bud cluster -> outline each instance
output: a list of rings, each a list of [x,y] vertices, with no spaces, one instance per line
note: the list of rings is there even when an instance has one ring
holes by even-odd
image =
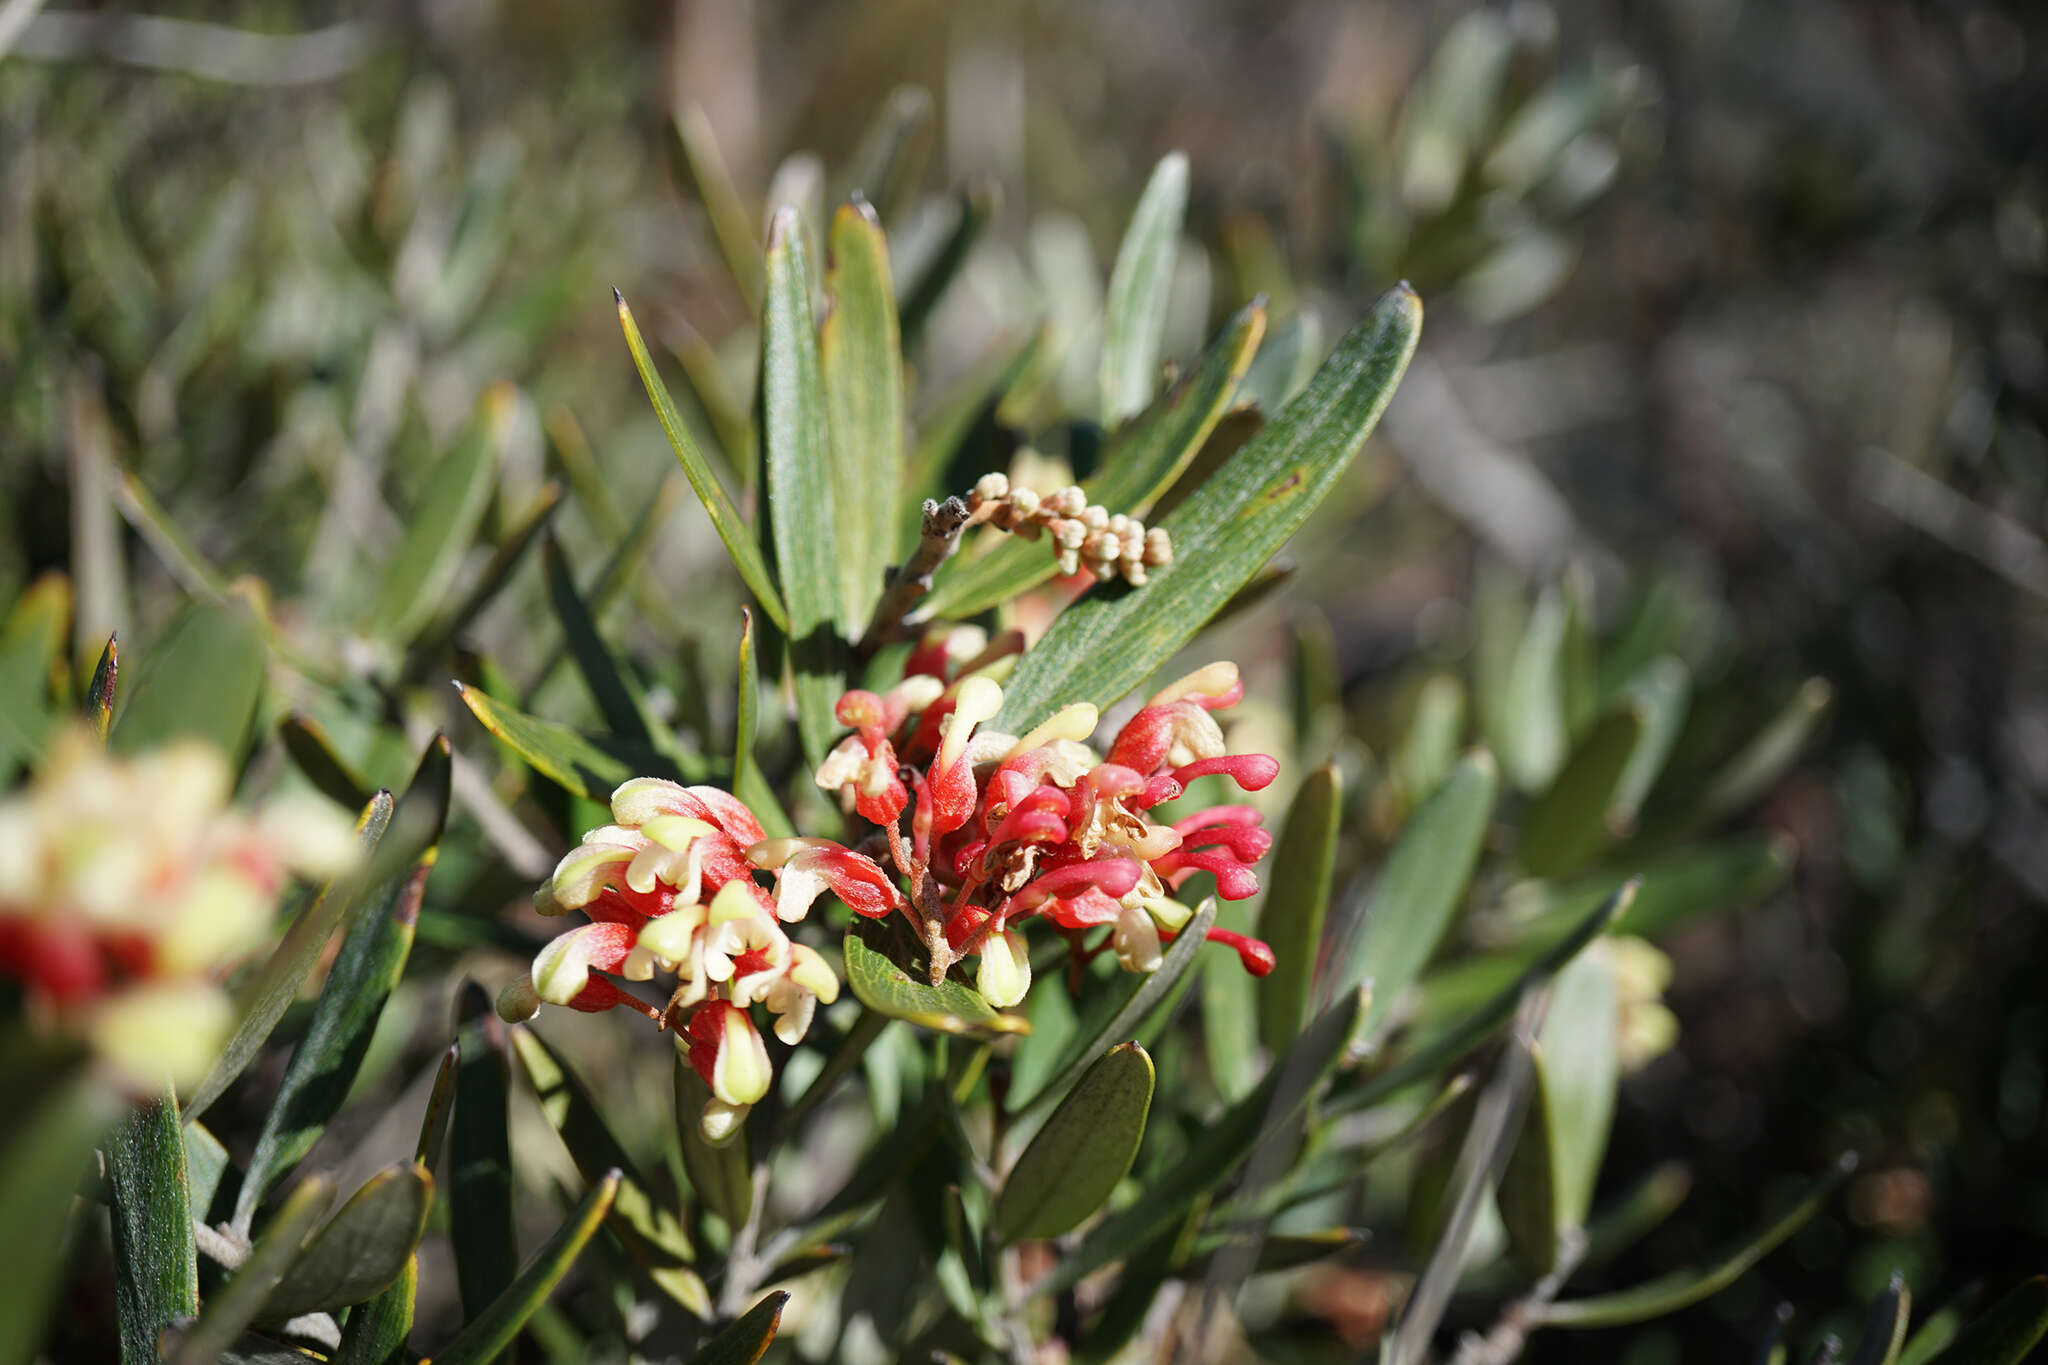
[[[1049,536],[1061,575],[1074,575],[1086,567],[1098,581],[1120,576],[1134,587],[1147,582],[1147,570],[1172,563],[1171,538],[1163,528],[1147,528],[1138,518],[1110,513],[1101,505],[1089,503],[1083,488],[1072,484],[1044,496],[1028,488],[1012,487],[1006,475],[997,471],[981,477],[967,496],[971,524],[985,523],[1029,539]]]
[[[750,1010],[758,1004],[773,1016],[776,1036],[792,1046],[805,1036],[818,1003],[836,1000],[840,982],[817,950],[791,940],[782,926],[803,920],[818,897],[828,889],[861,914],[881,917],[901,903],[902,895],[873,860],[823,839],[768,839],[753,812],[726,791],[641,777],[620,786],[610,799],[614,823],[588,832],[535,895],[535,907],[548,916],[580,911],[591,921],[554,938],[535,958],[531,973],[500,994],[498,1012],[515,1021],[532,1017],[542,1002],[593,1013],[628,1006],[674,1032],[676,1045],[713,1093],[699,1124],[713,1143],[733,1138],[749,1108],[766,1094],[774,1073]],[[676,982],[660,1007],[643,1000],[619,984],[652,981],[659,972]],[[772,886],[756,881],[756,873],[771,874]]]
[[[1197,872],[1211,873],[1223,898],[1241,900],[1259,889],[1252,866],[1272,844],[1256,810],[1246,805],[1217,805],[1163,824],[1149,814],[1201,776],[1225,775],[1246,791],[1263,789],[1279,767],[1268,755],[1230,755],[1212,712],[1235,704],[1243,690],[1234,664],[1212,664],[1159,693],[1120,730],[1103,754],[1084,743],[1098,724],[1095,706],[1069,705],[1021,738],[980,728],[1001,710],[1003,689],[990,674],[1009,657],[987,651],[951,675],[942,636],[912,653],[904,680],[886,694],[851,691],[839,701],[838,717],[855,730],[821,764],[815,780],[884,832],[893,861],[912,891],[905,911],[927,945],[935,982],[956,959],[978,955],[977,986],[999,1008],[1017,1003],[1031,982],[1028,954],[1015,926],[1038,916],[1054,922],[1081,958],[1112,949],[1126,971],[1156,970],[1163,947],[1194,915],[1174,894]],[[1213,928],[1206,936],[1236,949],[1247,969],[1262,976],[1274,963],[1265,943]]]
[[[80,1037],[136,1089],[196,1081],[211,1063],[235,1016],[219,977],[269,938],[277,899],[290,875],[332,876],[357,857],[348,819],[314,797],[277,801],[255,815],[229,808],[234,776],[226,755],[209,745],[185,740],[125,760],[109,756],[97,738],[80,726],[59,735],[29,788],[0,802],[0,977],[18,982],[31,1013],[59,1031]]]

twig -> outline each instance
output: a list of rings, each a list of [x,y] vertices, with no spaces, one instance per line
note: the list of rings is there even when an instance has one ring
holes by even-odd
[[[1538,1310],[1550,1303],[1566,1284],[1585,1256],[1588,1244],[1584,1230],[1570,1227],[1559,1234],[1554,1268],[1533,1286],[1528,1294],[1507,1306],[1493,1328],[1483,1336],[1467,1332],[1461,1339],[1451,1365],[1509,1365],[1520,1356],[1530,1332],[1538,1325]]]
[[[858,662],[865,662],[887,643],[902,637],[906,617],[930,590],[934,573],[953,551],[971,516],[966,500],[954,495],[942,501],[928,499],[923,503],[921,541],[907,562],[892,568],[870,626],[855,649]]]

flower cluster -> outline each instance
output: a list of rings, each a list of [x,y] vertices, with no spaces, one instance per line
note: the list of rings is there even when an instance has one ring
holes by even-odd
[[[1126,971],[1151,971],[1193,912],[1172,894],[1198,872],[1210,873],[1224,899],[1243,899],[1259,889],[1252,866],[1271,846],[1254,807],[1216,805],[1162,824],[1150,814],[1201,776],[1224,775],[1248,792],[1262,789],[1275,778],[1278,763],[1263,754],[1230,755],[1212,712],[1234,705],[1244,691],[1234,664],[1211,664],[1158,693],[1123,726],[1102,755],[1084,743],[1099,721],[1093,705],[1070,705],[1021,738],[981,728],[1002,709],[1003,690],[987,673],[1015,643],[983,651],[954,672],[945,637],[934,637],[911,655],[903,681],[886,693],[852,690],[840,700],[837,716],[854,730],[821,764],[815,780],[884,833],[893,862],[911,889],[910,917],[926,943],[934,982],[959,958],[978,955],[977,986],[998,1008],[1018,1003],[1031,983],[1028,953],[1017,926],[1036,916],[1053,922],[1083,957],[1112,948]],[[1213,928],[1206,936],[1235,948],[1248,970],[1263,976],[1274,963],[1265,943]]]
[[[1120,576],[1134,587],[1147,582],[1147,570],[1172,562],[1171,540],[1164,528],[1148,528],[1139,520],[1124,514],[1111,514],[1101,505],[1089,503],[1084,490],[1073,484],[1043,496],[1028,488],[1011,486],[1006,475],[998,472],[981,477],[966,498],[970,526],[985,522],[1028,539],[1049,535],[1061,575],[1074,575],[1086,567],[1098,581]]]
[[[115,759],[82,727],[61,732],[29,788],[0,802],[0,976],[19,982],[30,1013],[58,1031],[81,1037],[134,1089],[195,1082],[210,1064],[233,1022],[233,1007],[218,978],[268,937],[278,897],[289,875],[332,876],[351,864],[357,851],[347,818],[314,798],[280,801],[253,815],[227,808],[234,777],[226,756],[203,743],[180,742],[128,759]]]
[[[806,1034],[817,1004],[837,999],[839,980],[817,950],[791,940],[782,925],[804,920],[816,898],[828,889],[860,913],[884,916],[902,902],[902,894],[875,862],[826,839],[767,839],[757,817],[738,799],[719,789],[640,777],[619,786],[610,803],[614,823],[588,832],[535,895],[536,908],[552,916],[578,910],[591,921],[556,937],[535,958],[530,975],[501,994],[498,1010],[509,1019],[529,1019],[543,1002],[589,1012],[632,1007],[674,1032],[677,1046],[713,1093],[700,1122],[707,1140],[723,1142],[735,1135],[748,1109],[768,1092],[773,1069],[750,1010],[765,1007],[782,1042],[794,1045]],[[659,971],[676,982],[664,1005],[649,1004],[619,984],[652,980]],[[755,880],[759,871],[772,874],[772,887]]]

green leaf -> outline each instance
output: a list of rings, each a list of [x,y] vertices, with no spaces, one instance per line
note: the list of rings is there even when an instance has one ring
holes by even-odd
[[[1586,1247],[1582,1268],[1603,1265],[1631,1248],[1673,1214],[1684,1201],[1691,1188],[1691,1171],[1683,1162],[1671,1161],[1656,1167],[1619,1198],[1600,1209],[1588,1225]]]
[[[433,1181],[423,1167],[409,1162],[395,1165],[373,1175],[305,1246],[261,1310],[266,1320],[281,1321],[316,1311],[327,1311],[363,1302],[391,1285],[402,1274],[423,1235],[432,1199]]]
[[[411,948],[421,900],[447,814],[452,783],[452,758],[445,736],[437,735],[426,751],[406,793],[395,809],[389,839],[379,853],[384,860],[401,851],[414,853],[417,860],[367,894],[330,969],[307,1032],[294,1053],[265,1121],[241,1184],[233,1223],[245,1232],[259,1203],[275,1182],[310,1151],[352,1088],[388,998],[401,979]],[[421,829],[427,831],[425,847],[419,847]]]
[[[642,708],[600,635],[595,622],[578,589],[557,538],[548,535],[542,549],[549,598],[569,650],[608,730],[631,741],[652,746],[652,736]]]
[[[913,957],[910,962],[919,975],[914,976],[891,957],[901,949],[891,942],[890,923],[857,916],[849,927],[844,943],[845,974],[848,986],[861,1003],[880,1014],[947,1033],[1028,1033],[1029,1025],[1022,1017],[997,1013],[972,987],[950,977],[935,987],[922,978],[923,966]]]
[[[205,1219],[224,1176],[232,1163],[224,1146],[202,1123],[190,1122],[183,1125],[187,1164],[188,1199],[196,1217]]]
[[[1855,1166],[1854,1156],[1845,1156],[1800,1202],[1746,1242],[1705,1268],[1676,1271],[1628,1290],[1532,1307],[1532,1321],[1539,1326],[1596,1328],[1626,1325],[1668,1315],[1720,1291],[1810,1219]]]
[[[905,85],[894,89],[863,133],[852,157],[842,199],[858,195],[874,205],[882,219],[893,221],[917,189],[916,181],[929,155],[935,106],[931,94],[921,87]]]
[[[1100,368],[1103,427],[1112,429],[1150,404],[1159,377],[1162,344],[1174,270],[1188,197],[1188,162],[1184,154],[1175,151],[1159,161],[1137,205],[1113,267],[1104,307]]]
[[[1951,1344],[1935,1359],[1936,1365],[2020,1365],[2048,1332],[2048,1276],[2036,1276],[2021,1283],[1961,1329]]]
[[[432,1082],[415,1149],[415,1160],[430,1170],[438,1165],[444,1146],[450,1118],[461,1049],[459,1042],[451,1042],[443,1052]]]
[[[1119,1040],[1136,1035],[1162,1002],[1174,992],[1199,956],[1217,914],[1217,901],[1208,897],[1197,908],[1196,914],[1174,937],[1162,957],[1161,965],[1150,974],[1121,974],[1121,991],[1098,994],[1095,1004],[1076,1027],[1062,1063],[1052,1071],[1052,1079],[1028,1096],[1013,1095],[1008,1106],[1014,1115],[1028,1114],[1060,1095],[1099,1057]]]
[[[1359,1032],[1364,1003],[1358,994],[1345,994],[1311,1024],[1276,1063],[1256,1089],[1199,1130],[1185,1154],[1153,1179],[1131,1204],[1099,1222],[1078,1247],[1030,1290],[1033,1295],[1062,1292],[1109,1262],[1133,1255],[1199,1199],[1215,1189],[1266,1139],[1289,1131],[1296,1116],[1335,1068]]]
[[[117,695],[119,665],[117,637],[110,635],[93,671],[84,699],[83,714],[98,738],[105,742],[111,728],[112,714]]]
[[[601,1224],[618,1186],[616,1171],[591,1187],[574,1211],[511,1284],[479,1313],[474,1314],[452,1341],[432,1358],[436,1365],[482,1365],[498,1356],[513,1341],[522,1326],[548,1298]]]
[[[1329,491],[1376,424],[1413,351],[1422,320],[1419,301],[1405,286],[1388,293],[1340,344],[1306,390],[1163,521],[1174,545],[1175,561],[1154,571],[1148,585],[1135,589],[1102,585],[1064,612],[1020,663],[1005,685],[1005,707],[993,727],[1020,734],[1059,707],[1082,700],[1106,707],[1136,686],[1183,644],[1257,572]]]
[[[752,614],[743,606],[737,663],[738,683],[736,709],[733,793],[753,810],[769,838],[793,837],[797,832],[754,754],[760,708],[760,688]]]
[[[71,1210],[74,1191],[110,1118],[110,1103],[96,1079],[80,1066],[71,1066],[60,1076],[16,1097],[11,1106],[26,1113],[9,1124],[6,1143],[0,1146],[0,1224],[0,1254],[0,1365],[26,1365],[37,1356],[53,1297],[66,1269],[65,1258],[52,1254],[52,1247]]]
[[[432,470],[415,507],[405,519],[406,530],[385,569],[366,627],[369,633],[403,644],[412,642],[445,602],[479,529],[498,478],[496,444],[490,428],[502,419],[495,414],[480,414]],[[495,395],[485,400],[487,406],[495,405]]]
[[[466,1322],[473,1328],[495,1309],[501,1295],[510,1293],[518,1260],[508,1125],[509,1067],[505,1027],[481,986],[465,982],[459,997],[458,1060],[449,1146],[448,1199],[458,1285]]]
[[[831,223],[826,286],[831,306],[819,330],[820,371],[829,426],[831,506],[843,526],[859,532],[840,538],[838,576],[843,596],[839,620],[849,636],[858,634],[871,614],[896,548],[891,537],[877,532],[894,525],[902,510],[905,463],[904,375],[888,248],[875,210],[863,201],[840,206]]]
[[[371,874],[372,858],[392,821],[394,802],[389,792],[379,791],[364,808],[357,825],[358,868],[328,883],[304,905],[271,955],[237,995],[239,1019],[219,1059],[188,1098],[182,1113],[187,1122],[203,1114],[250,1062],[298,994],[331,935],[361,893]]]
[[[978,240],[999,211],[1001,198],[999,186],[993,181],[976,180],[955,197],[953,227],[927,261],[904,272],[897,281],[901,333],[906,352],[918,341],[931,315],[961,271]]]
[[[1113,513],[1142,514],[1181,476],[1228,409],[1241,378],[1258,347],[1265,327],[1265,310],[1255,302],[1239,312],[1194,368],[1145,413],[1107,438],[1099,474],[1081,484],[1091,500]],[[954,556],[942,569],[924,607],[932,616],[962,618],[1002,605],[1055,575],[1056,561],[1046,544],[1008,535],[979,557]]]
[[[1534,959],[1512,983],[1482,1004],[1460,1014],[1448,1028],[1422,1040],[1390,1067],[1349,1088],[1340,1087],[1321,1109],[1325,1119],[1370,1108],[1465,1056],[1506,1022],[1528,992],[1539,988],[1627,912],[1637,892],[1637,881],[1624,884],[1583,918],[1568,935]]]
[[[811,320],[809,248],[803,225],[794,208],[778,209],[769,234],[761,375],[766,506],[777,580],[789,612],[786,626],[795,681],[799,729],[807,759],[815,767],[840,729],[833,708],[844,687],[844,596],[841,586],[839,531],[858,529],[858,523],[843,520],[835,502],[836,487],[817,339]]]
[[[619,1188],[606,1220],[632,1257],[664,1291],[697,1317],[708,1317],[711,1305],[702,1281],[691,1267],[696,1255],[688,1234],[673,1210],[657,1200],[598,1110],[590,1094],[565,1060],[525,1025],[511,1029],[512,1048],[532,1084],[543,1111],[586,1180],[601,1180],[608,1169],[619,1172]]]
[[[326,796],[345,807],[360,809],[370,798],[372,788],[335,749],[324,728],[313,717],[294,711],[279,722],[279,736],[287,753],[307,779]]]
[[[414,676],[436,655],[460,634],[510,585],[522,559],[548,526],[562,503],[563,487],[553,480],[543,485],[515,518],[465,597],[437,617],[432,625],[422,631],[413,650],[407,676]]]
[[[693,103],[676,114],[673,125],[678,138],[671,146],[672,160],[678,177],[703,205],[719,250],[749,314],[758,314],[761,304],[762,258],[756,231],[758,220],[742,199],[718,148],[712,126],[702,107]]]
[[[1374,992],[1367,1027],[1377,1027],[1418,977],[1453,922],[1476,863],[1498,786],[1494,761],[1486,750],[1474,750],[1466,755],[1437,790],[1414,814],[1389,854],[1334,984],[1337,990],[1349,992],[1370,981]]]
[[[1548,1274],[1555,1265],[1560,1231],[1566,1220],[1561,1216],[1557,1153],[1553,1142],[1555,1122],[1550,1110],[1546,1081],[1548,1073],[1542,1052],[1532,1055],[1533,1083],[1519,1134],[1512,1149],[1497,1192],[1497,1203],[1511,1250],[1520,1263],[1537,1276]]]
[[[1212,1084],[1223,1102],[1234,1102],[1255,1087],[1259,1073],[1259,989],[1264,983],[1245,970],[1240,959],[1232,952],[1211,952],[1199,955],[1200,980],[1195,991],[1202,1027],[1204,1057]],[[1248,935],[1253,927],[1246,901],[1222,903],[1217,914],[1219,927]]]
[[[197,1254],[185,1167],[185,1156],[175,1096],[167,1089],[161,1096],[138,1105],[112,1132],[104,1149],[113,1242],[116,1319],[123,1365],[156,1365],[159,1333],[175,1320],[198,1312]]]
[[[408,1258],[397,1279],[385,1290],[351,1311],[343,1327],[340,1346],[331,1358],[331,1365],[400,1365],[406,1358],[405,1352],[414,1320],[418,1283],[417,1255]]]
[[[234,764],[245,752],[264,683],[266,655],[262,629],[248,605],[234,598],[220,603],[194,603],[183,611],[144,658],[139,679],[110,734],[110,744],[117,753],[134,753],[185,737],[203,740],[222,750]]]
[[[1466,693],[1463,683],[1450,674],[1435,674],[1426,679],[1417,692],[1413,712],[1389,764],[1401,782],[1403,795],[1408,809],[1428,799],[1449,775],[1456,761],[1465,723]]]
[[[159,556],[175,578],[190,594],[217,602],[231,597],[230,585],[217,568],[210,564],[136,475],[123,472],[114,486],[115,501],[124,517]]]
[[[789,1297],[788,1291],[774,1291],[766,1296],[743,1316],[721,1332],[690,1358],[689,1365],[753,1365],[761,1359],[778,1330],[782,1310]]]
[[[1564,758],[1568,739],[1564,709],[1563,655],[1570,615],[1563,594],[1555,587],[1544,590],[1512,649],[1504,650],[1497,643],[1478,652],[1477,686],[1481,726],[1507,777],[1521,791],[1537,791],[1548,785]],[[1498,631],[1482,616],[1481,629]]]
[[[1894,1365],[1905,1345],[1911,1314],[1911,1297],[1902,1274],[1895,1270],[1890,1277],[1885,1290],[1872,1305],[1855,1353],[1849,1358],[1848,1365]]]
[[[1335,764],[1325,764],[1304,778],[1289,807],[1268,868],[1268,884],[1258,920],[1260,935],[1275,952],[1274,969],[1258,984],[1260,1038],[1275,1054],[1289,1044],[1312,1017],[1314,978],[1334,879],[1338,837],[1342,823],[1342,783]]]
[[[1123,1043],[1104,1054],[1085,1073],[1032,1139],[1006,1178],[996,1202],[993,1227],[1003,1241],[1053,1238],[1068,1232],[1102,1208],[1131,1167],[1144,1132],[1154,1086],[1154,1068],[1150,1056],[1136,1043]]]
[[[209,1296],[203,1313],[189,1329],[165,1335],[177,1337],[174,1347],[167,1339],[163,1358],[171,1365],[210,1365],[232,1346],[263,1309],[266,1301],[299,1255],[304,1239],[327,1209],[335,1193],[332,1179],[317,1173],[301,1182],[252,1246],[250,1252],[223,1287]]]
[[[481,688],[457,681],[455,685],[465,704],[484,727],[543,775],[574,795],[605,805],[614,789],[636,775],[656,775],[680,779],[684,776],[673,762],[655,753],[613,739],[589,737],[560,724],[531,716],[485,693]]]
[[[1611,1128],[1619,1079],[1617,1027],[1619,1008],[1612,964],[1604,953],[1593,951],[1580,953],[1556,977],[1547,1014],[1539,1031],[1539,1090],[1550,1131],[1547,1139],[1553,1163],[1557,1230],[1585,1225]]]
[[[738,1229],[746,1223],[751,1212],[754,1190],[749,1138],[744,1128],[724,1145],[713,1145],[702,1133],[700,1118],[713,1093],[679,1052],[674,1062],[673,1093],[676,1121],[686,1173],[699,1201],[726,1222],[729,1229]]]
[[[1625,774],[1644,737],[1647,717],[1634,699],[1627,699],[1600,719],[1584,737],[1550,786],[1530,804],[1522,822],[1520,855],[1529,872],[1539,877],[1560,877],[1576,872],[1605,846],[1615,833],[1613,816]]]
[[[1803,684],[1784,708],[1719,770],[1701,799],[1702,819],[1716,820],[1745,808],[1773,787],[1801,754],[1832,701],[1832,687],[1825,681],[1816,677]]]
[[[615,289],[619,319],[635,365],[661,425],[685,473],[747,588],[778,629],[788,629],[788,615],[754,538],[727,495],[658,374],[630,311]]]
[[[40,576],[19,595],[0,630],[0,779],[12,774],[14,764],[34,759],[42,750],[52,718],[52,674],[62,661],[73,612],[74,593],[69,578],[53,571]]]
[[[1609,821],[1622,833],[1628,833],[1661,772],[1682,727],[1688,707],[1691,673],[1680,659],[1662,655],[1633,678],[1624,689],[1643,713],[1645,728],[1616,790],[1609,812]]]

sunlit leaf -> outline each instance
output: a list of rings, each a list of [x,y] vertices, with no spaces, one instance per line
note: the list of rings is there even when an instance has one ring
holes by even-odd
[[[1138,202],[1114,265],[1104,306],[1100,369],[1103,426],[1112,429],[1150,404],[1158,380],[1167,309],[1188,195],[1188,161],[1177,151],[1160,160]]]
[[[902,949],[892,941],[888,922],[857,917],[849,927],[844,943],[845,971],[848,986],[861,1003],[881,1014],[948,1033],[1027,1033],[1030,1025],[1020,1016],[997,1013],[972,987],[950,978],[931,986],[919,966],[915,976],[891,956]]]

